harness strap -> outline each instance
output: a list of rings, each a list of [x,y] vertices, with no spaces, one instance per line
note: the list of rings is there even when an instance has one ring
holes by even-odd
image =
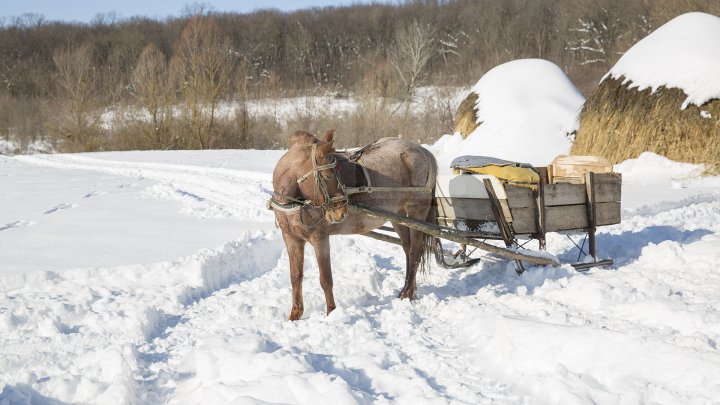
[[[433,185],[436,175],[436,170],[435,165],[431,165],[431,167],[425,186],[407,186],[395,187],[391,186],[377,187],[373,187],[371,184],[370,177],[364,164],[359,159],[356,163],[361,167],[366,180],[366,186],[346,188],[347,195],[359,194],[360,193],[395,192],[409,192],[432,193],[433,189]]]
[[[276,193],[274,193],[271,197],[266,203],[266,208],[270,210],[276,210],[284,212],[294,212],[298,211],[304,207],[312,204],[312,200],[302,200]],[[291,201],[287,203],[282,203],[277,200],[276,196],[282,197]]]

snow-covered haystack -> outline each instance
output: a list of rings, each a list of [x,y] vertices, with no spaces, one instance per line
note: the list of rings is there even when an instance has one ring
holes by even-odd
[[[430,148],[439,156],[441,165],[458,155],[474,154],[490,156],[542,165],[548,164],[556,155],[568,153],[571,145],[570,135],[577,129],[577,116],[585,99],[560,68],[549,61],[538,59],[523,59],[509,62],[498,66],[487,72],[472,89],[470,94],[460,106],[454,135],[446,135]]]
[[[717,171],[720,167],[720,18],[704,13],[688,13],[675,18],[652,33],[628,50],[604,78],[597,89],[588,99],[580,116],[580,126],[572,150],[573,154],[600,154],[615,162],[635,157],[646,151],[652,151],[676,161],[709,164],[708,169]]]

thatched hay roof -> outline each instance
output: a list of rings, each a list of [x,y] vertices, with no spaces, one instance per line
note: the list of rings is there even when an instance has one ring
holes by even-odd
[[[630,80],[623,84],[625,77],[607,77],[586,101],[580,115],[580,124],[572,150],[572,154],[605,156],[614,163],[639,156],[643,151],[651,151],[677,161],[708,164],[708,171],[717,172],[720,168],[720,100],[714,99],[699,106],[691,104],[684,110],[680,108],[687,96],[681,89],[661,87],[653,92],[650,88],[638,91]]]

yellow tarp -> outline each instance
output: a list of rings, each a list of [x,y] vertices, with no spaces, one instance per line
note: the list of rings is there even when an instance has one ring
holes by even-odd
[[[536,189],[540,179],[539,175],[534,169],[511,166],[488,165],[481,167],[471,167],[457,168],[453,169],[454,174],[470,173],[479,174],[492,175],[498,178],[501,182],[513,185],[528,187],[533,189]]]

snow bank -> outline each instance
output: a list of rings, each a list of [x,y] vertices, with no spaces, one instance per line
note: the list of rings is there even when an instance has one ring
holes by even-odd
[[[688,95],[680,107],[684,109],[690,104],[701,105],[712,99],[720,98],[720,34],[720,18],[709,14],[694,12],[676,17],[640,41],[627,51],[603,79],[609,76],[617,79],[622,76],[640,91],[650,87],[653,91],[662,86],[681,89]]]
[[[568,135],[577,129],[578,123],[577,116],[584,102],[584,98],[559,67],[549,61],[538,59],[526,59],[513,61],[497,66],[485,74],[471,90],[479,96],[476,105],[478,128],[464,140],[459,134],[444,136],[429,148],[438,157],[441,169],[446,169],[454,157],[470,154],[490,156],[540,165],[546,165],[559,154],[568,154],[572,141]]]
[[[650,152],[645,152],[634,159],[629,159],[614,166],[614,171],[623,174],[623,181],[630,181],[636,183],[642,182],[646,183],[661,182],[669,180],[689,179],[701,176],[705,170],[704,165],[700,164],[685,163],[673,161],[663,156]]]

